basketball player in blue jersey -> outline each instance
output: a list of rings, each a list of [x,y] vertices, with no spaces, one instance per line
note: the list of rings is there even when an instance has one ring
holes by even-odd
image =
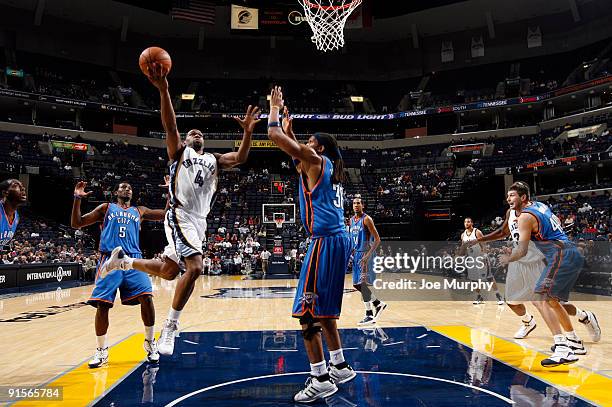
[[[352,247],[344,222],[344,200],[342,183],[345,179],[343,159],[336,141],[330,134],[318,133],[310,137],[306,145],[298,143],[293,132],[290,118],[282,127],[280,120],[280,111],[283,107],[283,96],[280,87],[275,87],[271,92],[268,136],[278,147],[292,157],[300,177],[300,212],[303,225],[312,239],[302,266],[292,312],[292,316],[299,319],[311,369],[311,373],[306,383],[306,387],[293,397],[296,402],[308,403],[330,396],[338,391],[337,385],[351,380],[357,375],[344,359],[336,320],[340,317],[345,276]],[[325,334],[331,360],[328,368],[324,358],[321,331]]]
[[[168,244],[163,252],[163,261],[133,258],[124,252],[120,247],[116,247],[107,261],[101,266],[100,278],[117,269],[125,270],[134,269],[170,280],[176,278],[180,271],[184,271],[177,283],[171,307],[159,338],[159,352],[163,355],[171,355],[174,350],[175,339],[179,331],[179,318],[193,291],[197,280],[203,272],[203,245],[206,241],[207,217],[213,204],[217,188],[219,170],[235,167],[246,162],[250,150],[252,134],[255,126],[259,121],[259,107],[248,106],[245,118],[233,117],[243,130],[243,137],[238,150],[222,154],[206,152],[204,148],[204,134],[199,129],[192,129],[187,132],[184,143],[179,133],[169,91],[169,85],[166,77],[167,73],[159,63],[150,66],[148,80],[159,90],[162,124],[166,133],[166,148],[169,159],[171,180],[169,189],[170,205],[164,224]]]
[[[16,179],[8,179],[0,182],[0,189],[1,197],[0,204],[1,208],[0,215],[0,250],[10,242],[13,238],[19,223],[19,215],[17,211],[18,206],[26,202],[27,198],[25,189],[22,183]]]
[[[552,367],[578,362],[577,354],[587,354],[583,344],[574,331],[571,321],[567,312],[559,301],[568,301],[570,292],[576,282],[584,262],[584,259],[573,242],[568,239],[558,219],[545,204],[530,200],[529,190],[524,182],[516,182],[508,190],[507,199],[510,209],[519,213],[518,222],[519,244],[515,251],[510,255],[502,255],[499,259],[502,265],[519,260],[527,255],[529,242],[533,240],[546,259],[547,263],[533,291],[541,296],[539,311],[554,336],[553,355],[541,361],[542,367]]]
[[[93,192],[85,192],[86,183],[81,181],[76,184],[74,191],[74,199],[70,224],[74,228],[82,228],[101,221],[100,247],[100,259],[96,275],[95,286],[88,303],[96,308],[95,323],[97,346],[94,356],[89,362],[89,368],[97,368],[107,363],[108,355],[107,333],[109,325],[109,311],[113,306],[117,290],[119,289],[122,305],[141,305],[141,315],[145,328],[145,340],[143,345],[150,363],[158,363],[159,359],[158,347],[154,337],[155,311],[152,298],[152,286],[150,278],[145,274],[133,269],[117,271],[103,279],[99,278],[100,268],[115,247],[119,246],[132,257],[142,258],[139,243],[139,234],[142,221],[160,221],[164,219],[165,210],[153,210],[143,206],[131,206],[132,188],[128,182],[120,182],[114,191],[116,203],[103,203],[85,215],[81,215],[81,200]]]
[[[375,275],[373,267],[374,263],[374,255],[381,241],[380,237],[371,217],[363,212],[363,203],[361,197],[355,197],[353,201],[354,216],[350,218],[349,231],[353,246],[353,257],[352,266],[353,286],[361,293],[366,311],[365,317],[357,324],[361,326],[373,325],[387,306],[387,304],[376,298],[370,287],[374,283]]]
[[[537,326],[535,318],[526,308],[525,302],[530,301],[537,308],[541,308],[541,302],[535,301],[534,288],[546,266],[544,256],[533,241],[529,245],[527,254],[519,259],[508,264],[505,286],[505,301],[508,306],[521,320],[521,325],[514,335],[514,339],[525,339]],[[520,211],[508,208],[503,224],[496,230],[484,236],[478,236],[477,241],[470,241],[467,245],[505,239],[510,237],[514,246],[518,247],[520,236],[518,229],[518,220],[521,215]],[[601,338],[601,329],[594,313],[588,310],[582,310],[567,301],[561,303],[570,316],[575,316],[580,324],[585,326],[593,342],[599,342]],[[521,185],[524,191],[529,191],[529,186],[525,183],[519,181],[516,186]]]

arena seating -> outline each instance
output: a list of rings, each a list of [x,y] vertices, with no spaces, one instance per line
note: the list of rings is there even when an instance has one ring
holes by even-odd
[[[383,82],[361,82],[329,81],[324,83],[314,80],[286,80],[276,81],[273,77],[254,80],[242,79],[201,78],[192,80],[172,77],[174,97],[178,103],[180,93],[193,93],[197,96],[192,102],[180,104],[180,111],[192,111],[226,113],[242,112],[247,104],[266,105],[266,95],[272,84],[280,83],[285,87],[286,101],[294,113],[338,113],[361,112],[365,107],[350,102],[350,96],[355,95],[363,96],[369,100],[368,109],[373,109],[370,113],[381,113],[519,96],[542,94],[553,89],[606,75],[609,70],[609,64],[603,64],[589,74],[589,78],[577,74],[576,67],[598,56],[606,46],[608,42],[599,42],[576,52],[509,62],[470,67],[465,69],[424,73],[422,78],[413,78]],[[4,85],[14,89],[74,99],[150,109],[159,109],[159,99],[156,91],[141,74],[114,71],[96,65],[67,63],[62,59],[17,52],[15,69],[22,69],[27,73],[25,79],[7,78]],[[406,95],[417,90],[425,95],[414,100]],[[512,80],[518,81],[516,85],[511,85]]]
[[[421,202],[456,198],[469,183],[486,176],[496,167],[513,167],[544,159],[604,151],[612,145],[612,137],[607,133],[598,138],[589,136],[558,143],[552,142],[564,128],[558,128],[537,134],[485,140],[494,146],[492,155],[475,160],[464,173],[455,171],[452,158],[447,153],[449,144],[471,142],[468,138],[442,144],[426,145],[389,150],[373,149],[343,149],[345,164],[351,170],[346,189],[345,214],[351,214],[351,199],[359,194],[365,201],[367,210],[380,222],[410,222]],[[129,179],[134,187],[135,203],[155,208],[165,206],[166,192],[158,187],[167,171],[166,150],[120,141],[86,141],[95,149],[92,155],[66,153],[44,154],[40,143],[58,137],[50,134],[32,135],[0,133],[0,167],[5,173],[16,174],[25,172],[27,166],[34,166],[54,177],[74,180],[85,179],[94,192],[89,201],[91,205],[109,201],[114,187],[120,180]],[[298,202],[295,174],[288,160],[254,161],[240,169],[220,172],[218,198],[208,218],[209,251],[221,264],[224,259],[229,263],[235,253],[243,252],[246,239],[251,238],[261,246],[270,248],[275,226],[262,224],[261,205],[265,203]],[[581,226],[573,236],[587,240],[604,237],[610,227],[601,229],[601,219],[580,214],[576,224]],[[285,250],[296,247],[304,240],[305,234],[299,223],[295,225],[285,225],[281,233]],[[286,181],[287,188],[284,196],[271,197],[269,193],[271,179]],[[577,203],[558,209],[562,217],[568,212],[578,213]],[[609,212],[609,205],[605,207],[596,198],[591,207]],[[576,185],[567,182],[566,189],[592,186],[579,184],[576,180]],[[258,250],[248,257],[256,263]],[[26,236],[20,236],[26,242],[35,242]],[[588,222],[598,230],[595,236]],[[229,133],[235,139],[240,133]],[[608,117],[601,117],[598,122],[606,121]],[[345,134],[349,138],[359,135]],[[602,182],[598,187],[607,185]]]

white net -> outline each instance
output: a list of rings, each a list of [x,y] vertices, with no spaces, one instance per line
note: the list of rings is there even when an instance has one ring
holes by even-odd
[[[283,213],[274,213],[274,223],[276,224],[276,228],[279,229],[281,229],[285,221],[285,214]]]
[[[345,45],[344,34],[344,28],[347,20],[351,13],[361,4],[362,0],[298,0],[304,9],[306,18],[313,32],[311,39],[316,46],[318,50],[326,52],[339,49]]]

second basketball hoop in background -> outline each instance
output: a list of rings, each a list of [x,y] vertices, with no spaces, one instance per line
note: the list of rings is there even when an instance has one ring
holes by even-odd
[[[351,14],[362,2],[362,0],[298,0],[304,9],[306,18],[313,32],[312,41],[316,46],[318,50],[325,52],[339,49],[345,45],[344,34],[344,29],[347,19]]]

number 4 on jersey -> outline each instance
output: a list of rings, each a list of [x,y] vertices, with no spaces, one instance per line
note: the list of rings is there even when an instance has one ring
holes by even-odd
[[[201,175],[202,174],[202,170],[199,170],[194,180],[194,183],[198,184],[200,188],[203,186],[204,182],[204,180]]]

